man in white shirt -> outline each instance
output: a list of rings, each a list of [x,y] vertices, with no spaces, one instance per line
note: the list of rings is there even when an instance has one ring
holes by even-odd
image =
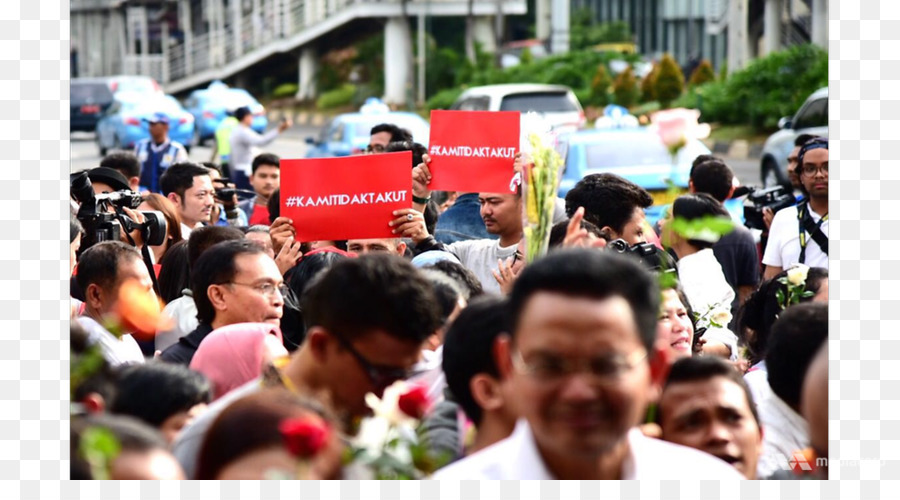
[[[198,164],[185,162],[176,164],[168,168],[160,179],[160,185],[163,193],[175,206],[182,221],[182,234],[184,238],[188,238],[192,230],[209,222],[211,213],[215,202],[210,170]]]
[[[252,161],[255,156],[254,148],[264,146],[274,141],[277,136],[292,125],[292,121],[288,118],[283,119],[277,128],[271,129],[261,136],[251,128],[253,121],[253,115],[249,108],[241,107],[234,111],[234,116],[240,124],[232,130],[230,141],[231,150],[230,161],[230,167],[233,179],[238,188],[245,189],[252,189],[249,180],[251,175]]]
[[[765,267],[764,278],[770,279],[797,262],[812,267],[828,268],[828,156],[828,139],[813,138],[801,147],[798,159],[797,171],[804,191],[808,196],[808,202],[794,207],[790,207],[780,210],[775,216],[769,231],[769,236],[763,259]]]
[[[135,280],[152,295],[152,282],[146,266],[137,250],[133,247],[118,241],[106,241],[94,245],[83,252],[79,259],[76,279],[85,296],[85,305],[84,314],[76,320],[88,332],[90,344],[99,344],[104,357],[111,366],[115,366],[128,363],[144,363],[144,358],[140,348],[134,338],[127,333],[118,338],[107,330],[103,325],[106,320],[113,319],[119,299],[119,288],[128,280]]]
[[[520,396],[522,418],[508,438],[436,472],[435,479],[561,479],[596,480],[639,479],[737,479],[741,476],[725,462],[699,451],[649,438],[638,430],[651,399],[653,384],[661,381],[663,356],[656,356],[656,322],[660,299],[655,277],[630,258],[595,250],[574,249],[557,251],[524,268],[513,287],[509,307],[512,337],[498,340],[495,351],[501,377],[510,378]]]

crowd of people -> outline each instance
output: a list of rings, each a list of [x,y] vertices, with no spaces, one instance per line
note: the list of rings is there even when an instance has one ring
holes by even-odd
[[[293,221],[279,214],[280,158],[253,150],[273,139],[289,122],[263,137],[251,130],[245,110],[238,110],[217,143],[232,138],[220,158],[231,165],[188,162],[182,147],[168,140],[164,115],[151,124],[152,137],[133,153],[114,152],[87,173],[95,198],[73,192],[71,224],[72,479],[361,479],[374,477],[348,453],[375,400],[399,380],[421,389],[428,399],[421,419],[421,442],[443,460],[428,477],[443,479],[774,479],[827,478],[828,140],[816,137],[799,137],[788,168],[798,196],[795,205],[767,215],[762,244],[738,222],[730,232],[680,230],[687,223],[731,219],[723,203],[734,194],[734,173],[722,159],[706,154],[693,161],[688,191],[676,199],[656,228],[646,222],[643,211],[654,202],[647,190],[615,174],[588,174],[558,204],[548,254],[529,263],[525,259],[521,184],[501,193],[432,192],[429,156],[407,131],[387,122],[373,128],[367,154],[412,150],[410,207],[386,215],[395,238],[299,241]],[[303,422],[303,443],[285,438]],[[158,297],[165,307],[156,316],[148,297]],[[114,448],[98,446],[99,435],[117,442]],[[521,155],[510,167],[511,176],[523,166]],[[240,202],[243,187],[254,193]]]

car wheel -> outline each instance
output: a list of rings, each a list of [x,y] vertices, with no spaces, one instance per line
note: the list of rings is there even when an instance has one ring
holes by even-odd
[[[761,180],[764,187],[768,188],[780,185],[783,186],[788,187],[788,181],[782,177],[780,170],[774,160],[770,158],[768,158],[764,161],[763,166]]]
[[[200,133],[199,127],[195,125],[192,137],[191,144],[185,146],[185,147],[198,146],[202,146],[203,142],[201,138]]]
[[[104,146],[100,137],[100,134],[97,134],[97,143],[99,151],[101,157],[105,157],[107,153],[108,149]]]

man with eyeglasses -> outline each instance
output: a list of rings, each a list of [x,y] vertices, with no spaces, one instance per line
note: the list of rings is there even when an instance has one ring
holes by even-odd
[[[769,279],[796,263],[828,269],[828,139],[817,137],[806,142],[800,149],[797,169],[803,192],[807,197],[807,202],[793,207],[784,208],[776,214],[769,231],[769,237],[762,262],[765,266],[764,278]]]
[[[175,205],[182,222],[182,237],[188,238],[192,230],[203,225],[210,220],[210,215],[215,204],[213,187],[209,169],[198,164],[187,162],[171,165],[163,174],[160,179],[160,184],[163,194]]]
[[[378,153],[384,153],[388,145],[392,142],[407,141],[411,143],[413,140],[411,133],[409,131],[391,123],[381,123],[373,127],[370,132],[370,141],[365,152],[369,154]]]
[[[331,407],[341,418],[344,433],[355,433],[354,422],[372,412],[365,402],[366,393],[373,393],[381,398],[385,388],[396,381],[408,378],[411,369],[419,359],[423,343],[440,325],[437,300],[432,284],[410,263],[396,255],[372,254],[341,261],[316,278],[304,294],[301,305],[307,330],[303,343],[278,371],[279,384],[296,393],[319,400]],[[261,379],[256,379],[218,400],[199,418],[183,431],[172,449],[189,478],[194,474],[197,456],[205,433],[218,414],[230,403],[261,388]]]
[[[283,278],[274,260],[267,255],[261,246],[250,240],[243,239],[222,242],[214,245],[200,256],[191,271],[191,288],[197,311],[198,327],[162,352],[160,357],[163,361],[189,365],[202,340],[215,329],[235,323],[269,323],[279,326],[283,311]]]
[[[509,378],[519,396],[521,417],[510,437],[436,472],[435,479],[563,480],[676,479],[737,479],[741,476],[724,462],[702,452],[646,437],[637,429],[651,400],[652,386],[661,382],[664,356],[656,354],[656,318],[661,297],[655,278],[638,263],[619,255],[587,249],[572,249],[555,252],[525,268],[514,284],[509,303],[512,336],[498,340],[495,353],[501,377]]]

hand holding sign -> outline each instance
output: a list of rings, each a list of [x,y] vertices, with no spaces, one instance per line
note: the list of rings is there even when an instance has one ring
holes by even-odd
[[[518,112],[456,111],[432,111],[429,155],[432,163],[428,167],[432,177],[428,189],[451,191],[508,193],[513,172],[510,168],[518,149],[520,116]]]

